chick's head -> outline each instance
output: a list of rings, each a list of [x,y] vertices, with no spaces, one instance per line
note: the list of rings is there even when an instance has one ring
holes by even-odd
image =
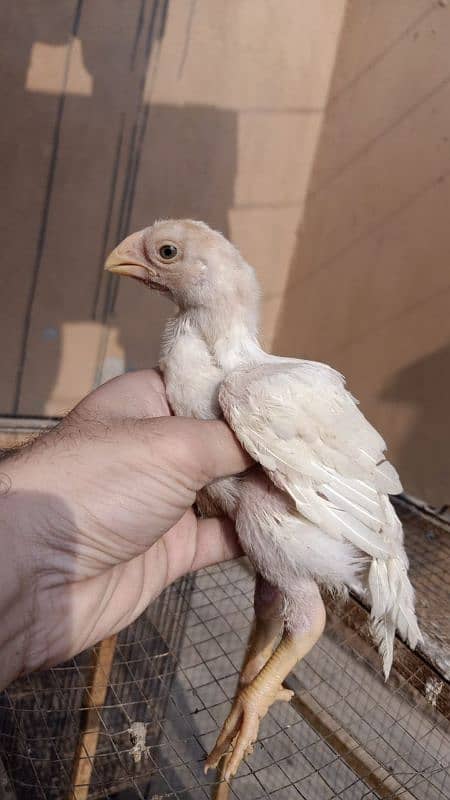
[[[107,258],[105,268],[111,272],[132,277],[151,289],[167,293],[181,308],[212,307],[223,300],[244,305],[253,305],[258,294],[258,287],[254,272],[234,246],[220,233],[208,227],[205,223],[191,220],[163,220],[130,235],[117,246]]]

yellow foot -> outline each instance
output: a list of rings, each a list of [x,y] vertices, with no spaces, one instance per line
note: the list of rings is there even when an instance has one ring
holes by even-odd
[[[226,759],[222,773],[224,779],[228,781],[235,775],[242,760],[253,751],[253,745],[257,738],[260,722],[273,702],[280,700],[289,702],[293,696],[293,692],[280,686],[276,692],[269,697],[265,696],[258,692],[250,685],[240,691],[224,724],[214,747],[205,763],[204,771],[217,766],[222,757],[226,755]]]

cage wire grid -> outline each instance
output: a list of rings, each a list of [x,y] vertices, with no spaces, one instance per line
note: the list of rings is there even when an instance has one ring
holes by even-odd
[[[231,706],[253,616],[253,576],[245,558],[201,571],[172,585],[135,623],[110,640],[53,669],[19,679],[0,696],[0,751],[4,769],[0,784],[0,797],[18,800],[75,800],[105,798],[152,800],[215,797],[219,786],[214,772],[203,775],[204,761]],[[320,800],[374,800],[382,798],[441,800],[449,797],[450,728],[440,697],[443,684],[437,678],[426,699],[416,688],[423,679],[422,661],[417,657],[385,684],[377,656],[367,642],[366,620],[348,625],[348,606],[332,603],[326,633],[290,677],[288,685],[296,691],[292,704],[276,703],[262,722],[254,753],[243,763],[231,785],[229,797],[250,800],[258,798]]]

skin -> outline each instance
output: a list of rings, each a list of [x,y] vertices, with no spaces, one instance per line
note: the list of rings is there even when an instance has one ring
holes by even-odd
[[[234,557],[241,552],[232,525],[227,519],[198,519],[192,508],[198,490],[216,478],[244,471],[251,463],[224,422],[171,417],[162,380],[157,370],[149,370],[125,375],[110,381],[86,397],[56,429],[3,459],[0,464],[2,494],[0,498],[1,529],[5,544],[0,565],[0,612],[3,622],[0,634],[0,686],[4,686],[21,673],[60,662],[129,625],[168,584],[188,572]]]

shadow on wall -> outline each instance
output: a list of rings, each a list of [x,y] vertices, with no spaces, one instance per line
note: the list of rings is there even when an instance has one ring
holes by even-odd
[[[450,383],[450,345],[409,365],[393,376],[380,395],[381,400],[413,407],[415,411],[415,418],[409,429],[405,441],[396,449],[396,464],[402,477],[402,481],[409,493],[420,498],[424,496],[432,503],[450,502],[450,432],[449,409]]]
[[[8,344],[1,357],[0,415],[57,413],[88,391],[100,369],[105,347],[105,326],[113,309],[116,344],[123,354],[126,369],[153,365],[158,354],[160,329],[168,310],[166,301],[143,292],[132,282],[116,283],[102,272],[105,254],[127,233],[166,215],[200,217],[227,233],[227,212],[232,203],[236,164],[236,114],[206,106],[150,106],[143,100],[144,84],[149,94],[149,62],[155,59],[164,28],[168,0],[133,0],[125,4],[117,0],[101,0],[94,4],[64,0],[59,3],[26,1],[20,4],[5,4],[0,12],[5,67],[1,88],[8,123],[1,128],[0,147],[3,181],[8,187],[8,202],[2,216],[2,257],[0,303],[0,335]]]
[[[386,439],[392,460],[398,468],[406,491],[438,506],[449,501],[450,422],[448,413],[450,350],[445,344],[450,336],[450,317],[448,313],[450,229],[448,223],[450,188],[447,157],[450,59],[441,59],[442,80],[431,66],[436,46],[435,25],[450,25],[450,19],[437,4],[420,13],[414,4],[403,4],[388,14],[384,3],[376,4],[350,4],[338,50],[330,95],[313,167],[302,223],[299,229],[275,342],[276,352],[328,362],[346,376],[350,390],[361,400],[361,408]]]

